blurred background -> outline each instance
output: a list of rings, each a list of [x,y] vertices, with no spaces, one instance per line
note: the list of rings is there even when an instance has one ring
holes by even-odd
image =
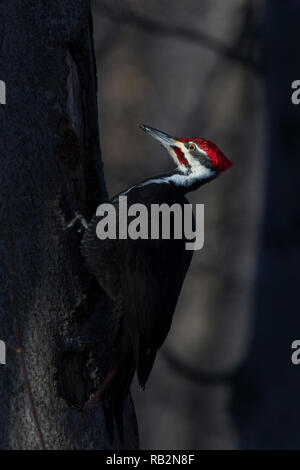
[[[215,142],[234,164],[227,174],[188,196],[192,203],[205,203],[205,246],[195,254],[185,282],[169,336],[158,357],[144,393],[140,393],[135,383],[132,389],[139,425],[141,449],[175,449],[300,448],[299,423],[300,370],[291,361],[291,342],[300,337],[299,280],[299,247],[300,225],[298,184],[300,140],[299,125],[300,108],[291,103],[291,82],[300,78],[299,62],[295,48],[299,40],[300,7],[298,0],[150,0],[93,0],[94,41],[97,64],[100,131],[106,180],[110,196],[139,181],[168,170],[173,164],[161,147],[139,129],[139,123],[145,123],[176,136],[207,138]]]

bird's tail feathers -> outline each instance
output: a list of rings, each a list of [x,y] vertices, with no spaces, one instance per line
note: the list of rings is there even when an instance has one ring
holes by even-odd
[[[124,424],[123,420],[124,410],[124,402],[128,394],[135,370],[131,354],[122,348],[118,348],[114,355],[113,361],[108,373],[104,380],[111,375],[111,379],[108,380],[102,395],[106,425],[109,435],[112,444],[114,441],[114,429],[116,423],[119,438],[122,445],[124,442]]]
[[[139,350],[138,361],[136,365],[138,380],[140,386],[143,391],[144,389],[147,381],[151,372],[156,355],[157,351],[156,349],[151,349],[145,350],[144,348],[140,348]]]

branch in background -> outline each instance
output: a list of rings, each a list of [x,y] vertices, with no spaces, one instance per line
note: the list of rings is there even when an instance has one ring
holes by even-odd
[[[243,56],[251,60],[255,61],[256,46],[257,38],[257,23],[256,14],[259,10],[258,2],[261,0],[245,0],[243,19],[238,36],[236,42],[236,46],[237,50],[242,51]]]
[[[204,32],[194,30],[178,25],[165,24],[149,18],[147,18],[134,11],[128,9],[119,11],[105,3],[99,2],[99,1],[94,4],[101,12],[101,16],[105,16],[114,22],[128,24],[153,34],[157,34],[161,35],[174,37],[180,39],[191,41],[209,49],[229,59],[237,61],[246,66],[250,67],[257,72],[261,72],[261,64],[243,53],[237,48],[227,46],[220,40]]]
[[[7,219],[7,223],[9,243],[8,249],[9,261],[9,270],[12,292],[12,313],[14,325],[17,348],[14,348],[18,355],[20,361],[20,365],[23,377],[25,388],[27,392],[32,416],[37,432],[39,439],[41,448],[45,450],[45,443],[38,417],[35,405],[32,391],[27,371],[22,344],[22,337],[19,320],[19,310],[18,285],[16,265],[15,240],[14,236],[12,219],[11,208],[11,203],[9,191],[7,191],[6,197]]]

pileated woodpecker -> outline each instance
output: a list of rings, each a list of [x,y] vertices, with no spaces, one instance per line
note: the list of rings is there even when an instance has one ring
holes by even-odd
[[[183,282],[191,261],[192,252],[185,248],[185,238],[180,239],[174,238],[174,225],[171,229],[171,239],[111,239],[101,240],[97,237],[96,230],[100,217],[95,215],[88,225],[82,240],[81,249],[88,269],[97,279],[100,285],[113,301],[117,311],[120,325],[118,339],[112,365],[114,376],[107,388],[106,398],[108,407],[112,410],[115,417],[122,414],[122,402],[136,371],[139,384],[143,390],[153,366],[157,351],[163,343],[169,331],[173,315]],[[157,140],[169,152],[177,167],[171,172],[145,180],[131,187],[109,201],[119,211],[119,195],[126,195],[128,207],[140,202],[150,209],[152,204],[166,204],[170,206],[176,203],[182,206],[188,203],[185,194],[212,180],[232,165],[214,143],[201,138],[176,138],[145,125],[140,127]]]

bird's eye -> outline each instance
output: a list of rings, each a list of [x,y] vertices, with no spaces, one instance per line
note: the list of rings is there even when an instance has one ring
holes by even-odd
[[[196,145],[193,143],[189,143],[188,146],[188,150],[193,151],[196,149]]]

